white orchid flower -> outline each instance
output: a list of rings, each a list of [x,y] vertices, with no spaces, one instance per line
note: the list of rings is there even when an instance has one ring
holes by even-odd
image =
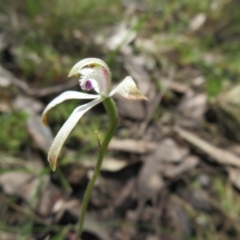
[[[70,116],[61,128],[57,134],[50,148],[48,156],[48,160],[53,171],[57,170],[56,169],[58,158],[63,145],[71,131],[76,125],[80,119],[83,115],[85,113],[96,105],[103,101],[107,98],[112,97],[115,93],[119,93],[124,97],[130,99],[148,99],[141,94],[136,85],[132,77],[128,76],[114,89],[110,92],[111,84],[111,73],[109,68],[106,63],[99,59],[95,58],[87,58],[76,63],[71,70],[68,77],[70,77],[76,74],[80,74],[80,78],[79,82],[82,89],[88,91],[93,89],[98,94],[91,94],[75,91],[68,91],[64,92],[50,102],[46,107],[42,115],[42,119],[43,125],[47,123],[47,112],[57,105],[67,100],[74,99],[95,99],[86,104],[81,105],[74,109],[74,110]]]

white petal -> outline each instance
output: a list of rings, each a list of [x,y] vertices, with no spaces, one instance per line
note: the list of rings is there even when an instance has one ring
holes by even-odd
[[[81,79],[86,80],[94,80],[97,84],[98,85],[96,91],[102,95],[107,95],[109,92],[111,83],[110,80],[110,76],[105,68],[101,66],[94,66],[96,67],[88,68],[84,68],[78,71],[82,75],[80,81]]]
[[[116,93],[118,93],[124,97],[128,99],[138,100],[139,99],[148,100],[146,99],[148,98],[143,95],[142,94],[137,87],[132,77],[128,76],[114,89],[110,92],[109,96],[113,96]]]
[[[58,96],[49,103],[44,110],[43,114],[42,115],[42,123],[45,124],[47,123],[47,115],[48,111],[57,105],[63,102],[64,101],[72,99],[94,99],[99,98],[99,95],[90,94],[74,91],[66,91]]]
[[[82,69],[78,72],[83,75],[80,79],[79,81],[80,81],[85,78],[83,77],[87,75],[91,75],[91,74],[93,71],[93,69],[92,68],[86,68]],[[95,79],[91,78],[87,79],[90,80],[92,83],[93,88],[98,94],[100,91],[98,83]],[[89,76],[91,77],[93,76]]]
[[[58,157],[63,145],[67,138],[70,133],[80,119],[83,115],[85,113],[90,109],[102,101],[103,100],[99,98],[92,101],[86,104],[80,106],[75,109],[72,113],[68,119],[64,124],[56,136],[49,151],[48,158],[48,160],[53,171],[55,171],[57,166],[58,161]]]
[[[109,76],[111,75],[110,72],[110,70],[108,66],[105,62],[100,59],[96,58],[88,58],[84,59],[76,63],[71,70],[68,75],[68,77],[70,77],[76,74],[83,68],[87,66],[93,66],[93,67],[97,66],[101,66],[105,68],[106,69]]]

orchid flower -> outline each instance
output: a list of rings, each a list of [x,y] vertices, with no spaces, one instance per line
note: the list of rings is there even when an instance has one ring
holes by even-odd
[[[42,115],[42,119],[43,125],[47,123],[47,112],[57,105],[67,100],[74,99],[93,99],[93,100],[85,104],[79,106],[75,108],[75,109],[57,134],[50,148],[48,156],[48,160],[53,171],[55,171],[57,166],[58,160],[59,155],[64,143],[69,135],[80,119],[86,112],[101,102],[103,102],[107,99],[112,97],[116,93],[118,93],[124,97],[130,99],[148,99],[141,94],[131,76],[127,76],[115,89],[111,90],[111,73],[109,68],[105,62],[99,59],[95,58],[87,58],[76,63],[71,70],[68,77],[70,77],[76,74],[80,74],[80,78],[79,82],[81,89],[87,91],[93,90],[97,94],[93,94],[75,91],[66,91],[61,94],[51,101],[46,107]]]

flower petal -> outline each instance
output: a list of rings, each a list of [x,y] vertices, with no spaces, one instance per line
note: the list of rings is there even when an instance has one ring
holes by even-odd
[[[128,76],[114,89],[110,92],[109,96],[113,96],[116,93],[118,93],[124,97],[128,99],[138,100],[139,99],[148,100],[147,97],[146,97],[143,95],[142,94],[137,87],[132,77]]]
[[[96,80],[92,78],[91,73],[93,72],[92,68],[86,68],[82,69],[78,72],[83,75],[80,79],[79,82],[82,83],[80,82],[84,80],[83,76],[86,76],[87,75],[91,77],[89,80],[91,81],[93,85],[93,89],[98,93],[100,92],[99,87],[99,85],[97,81]]]
[[[98,86],[95,90],[99,92],[102,96],[106,96],[109,93],[111,85],[111,74],[110,70],[108,66],[105,62],[100,59],[94,58],[88,58],[82,60],[75,64],[68,75],[69,77],[78,73],[82,75],[80,79],[80,81],[84,81],[93,79],[97,82]]]
[[[102,101],[102,99],[98,98],[86,104],[80,106],[75,109],[57,134],[50,148],[48,156],[48,160],[51,167],[53,171],[55,171],[57,166],[58,161],[58,157],[63,145],[67,138],[70,133],[80,119],[83,115],[85,113],[90,109]]]
[[[84,59],[76,63],[71,70],[68,75],[68,77],[70,77],[78,73],[79,73],[79,71],[83,68],[87,66],[91,67],[100,66],[106,69],[107,73],[109,76],[111,75],[110,70],[108,66],[105,62],[100,59],[96,58],[87,58],[85,59]]]
[[[64,101],[71,99],[92,99],[99,98],[99,95],[91,94],[84,93],[75,91],[66,91],[58,96],[49,103],[44,110],[43,114],[42,115],[42,122],[45,126],[47,123],[47,115],[48,111],[57,105],[63,102]]]
[[[94,88],[96,92],[103,96],[107,96],[109,94],[110,86],[110,77],[107,73],[106,69],[105,68],[100,66],[95,66],[97,67],[87,68],[82,69],[78,72],[82,75],[80,79],[80,82],[89,80],[94,84]]]

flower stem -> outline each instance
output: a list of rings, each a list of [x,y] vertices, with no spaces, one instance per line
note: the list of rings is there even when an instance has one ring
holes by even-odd
[[[109,118],[109,125],[104,139],[100,145],[99,147],[99,151],[97,163],[93,174],[92,178],[88,184],[83,200],[82,205],[80,210],[80,214],[79,219],[77,231],[75,236],[75,240],[78,240],[82,232],[84,223],[85,214],[87,209],[90,196],[94,186],[94,184],[99,174],[101,167],[104,155],[109,143],[112,138],[117,127],[118,119],[118,115],[116,107],[114,102],[112,98],[106,98],[103,102],[105,108]]]

